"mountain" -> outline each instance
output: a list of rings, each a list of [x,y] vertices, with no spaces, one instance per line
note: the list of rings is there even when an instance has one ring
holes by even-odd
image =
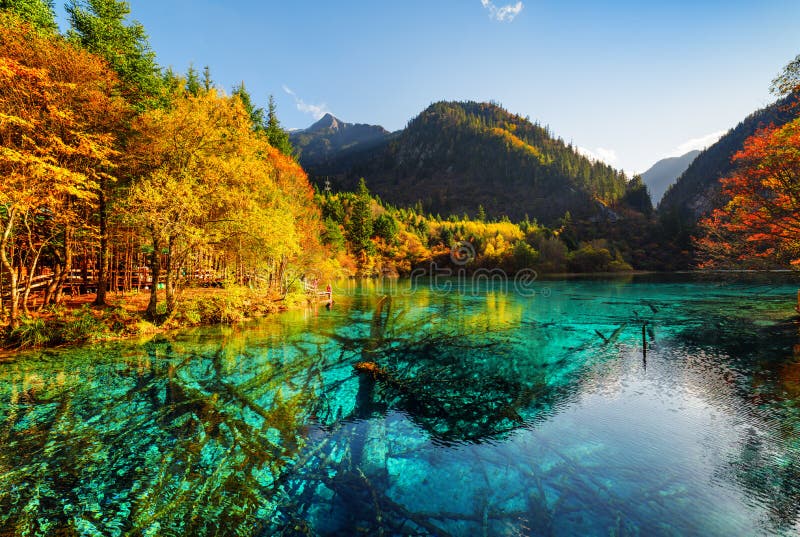
[[[340,158],[346,153],[372,147],[385,141],[391,134],[383,127],[374,125],[346,123],[328,113],[307,129],[290,131],[290,141],[298,151],[301,164],[307,169],[327,165],[330,158],[335,155]]]
[[[683,173],[695,158],[700,154],[700,150],[693,150],[681,156],[666,158],[658,161],[654,165],[641,175],[644,182],[647,186],[654,204],[658,203],[669,186],[673,184]]]
[[[443,215],[467,213],[476,215],[481,204],[490,217],[506,216],[521,220],[526,214],[548,224],[558,222],[568,210],[574,218],[607,219],[617,218],[613,208],[626,193],[628,183],[624,174],[601,162],[593,161],[577,152],[576,148],[553,136],[548,129],[490,103],[466,102],[436,102],[411,120],[405,129],[389,136],[367,148],[362,144],[355,149],[337,154],[330,152],[324,161],[301,156],[301,163],[314,176],[329,176],[336,188],[352,190],[360,177],[364,177],[370,190],[389,203],[405,206],[420,203],[424,211]]]
[[[744,141],[759,129],[771,124],[781,126],[797,116],[797,109],[792,106],[796,101],[796,97],[789,96],[751,114],[712,145],[698,155],[673,185],[668,188],[658,206],[660,215],[682,228],[692,227],[699,219],[721,203],[719,198],[720,188],[719,180],[731,174],[734,169],[732,158],[735,153],[743,148]]]

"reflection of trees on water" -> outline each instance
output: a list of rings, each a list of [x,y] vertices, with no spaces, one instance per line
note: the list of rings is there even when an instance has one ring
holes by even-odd
[[[747,490],[767,508],[770,526],[781,532],[800,525],[800,325],[796,319],[767,324],[758,324],[759,316],[749,314],[752,306],[727,311],[711,310],[701,307],[701,311],[692,312],[691,316],[704,319],[703,324],[687,328],[678,335],[678,341],[693,347],[707,348],[725,356],[724,366],[729,372],[727,380],[733,392],[751,416],[750,423],[740,441],[738,452],[729,458],[719,472],[720,476]]]
[[[599,492],[613,501],[614,495],[605,484],[581,474],[580,465],[553,445],[542,442],[538,445],[557,461],[545,471],[532,465],[514,479],[494,483],[496,476],[508,471],[509,461],[498,456],[459,462],[461,471],[475,474],[465,486],[475,498],[449,507],[420,510],[417,500],[407,504],[397,487],[413,473],[435,469],[440,451],[431,452],[432,461],[419,452],[419,433],[414,432],[406,439],[391,428],[404,420],[391,417],[398,411],[440,444],[452,445],[496,440],[543,417],[575,391],[574,386],[555,383],[553,379],[571,378],[563,370],[578,372],[586,366],[586,359],[577,348],[570,366],[562,359],[525,364],[519,355],[518,323],[500,323],[488,328],[486,323],[448,317],[448,324],[437,324],[435,315],[409,315],[405,309],[395,310],[391,298],[380,299],[366,328],[354,336],[351,331],[327,334],[342,350],[341,359],[355,366],[359,374],[354,408],[345,414],[336,414],[330,424],[320,464],[308,466],[290,482],[297,487],[296,506],[314,525],[337,534],[408,535],[492,534],[501,528],[516,531],[528,524],[528,529],[546,527],[560,512],[571,512],[576,506],[553,501],[553,496],[590,498]],[[608,511],[609,517],[616,517],[613,506]],[[622,499],[615,500],[618,507],[625,503]],[[531,480],[539,485],[531,491]],[[594,335],[586,335],[593,345]],[[571,380],[580,382],[578,373]]]
[[[447,534],[446,524],[470,524],[482,527],[519,518],[521,512],[545,512],[545,499],[520,488],[515,493],[527,506],[499,513],[482,506],[477,512],[415,513],[390,494],[389,456],[399,456],[411,446],[389,446],[404,438],[387,433],[384,417],[399,410],[440,442],[455,443],[497,438],[547,412],[563,393],[549,384],[546,364],[535,366],[541,373],[520,372],[514,358],[513,321],[493,324],[463,318],[452,325],[436,324],[436,319],[395,309],[386,298],[364,322],[364,330],[351,327],[331,333],[329,338],[287,334],[279,349],[243,343],[239,333],[219,340],[153,341],[133,350],[123,345],[100,355],[65,353],[64,363],[54,367],[60,355],[5,368],[0,400],[0,535],[34,534],[107,535],[313,534],[315,526],[346,533],[359,529],[373,534]],[[352,367],[359,361],[375,361],[387,374],[383,379],[358,374]]]
[[[520,369],[523,365],[516,335],[510,333],[518,325],[497,323],[498,327],[487,327],[485,322],[473,322],[463,318],[439,325],[431,317],[409,318],[404,310],[394,311],[391,298],[385,297],[378,302],[370,323],[369,334],[359,338],[330,334],[345,349],[354,349],[353,356],[362,364],[357,401],[352,417],[365,418],[391,410],[401,410],[437,440],[444,443],[473,442],[498,438],[549,411],[560,398],[568,397],[570,386],[554,385],[549,375],[553,369],[561,370],[566,366],[563,359],[551,364],[539,361],[531,368]],[[578,370],[586,364],[577,355],[572,366]]]
[[[327,325],[320,315],[319,334],[272,331],[261,342],[251,333],[231,333],[222,338],[153,341],[140,348],[112,347],[106,355],[77,357],[77,353],[49,357],[46,362],[4,367],[0,396],[0,536],[21,534],[150,535],[310,535],[319,534],[421,535],[578,532],[587,527],[580,514],[592,506],[592,523],[621,535],[663,533],[664,501],[684,502],[679,474],[651,478],[636,489],[636,509],[618,486],[599,477],[608,473],[602,453],[573,452],[529,427],[574,398],[591,364],[616,354],[616,340],[624,345],[640,337],[641,317],[672,314],[661,304],[635,305],[629,320],[612,311],[593,324],[603,309],[588,303],[580,325],[525,317],[513,302],[489,296],[478,309],[466,296],[463,309],[451,298],[417,297],[412,307],[403,301],[364,299],[344,323]],[[781,417],[783,445],[754,434],[723,473],[766,501],[784,528],[798,517],[798,423],[799,369],[787,362],[759,368],[758,360],[774,360],[776,345],[785,345],[788,339],[703,312],[683,312],[691,318],[703,318],[703,326],[688,325],[677,341],[694,346],[707,337],[709,346],[745,360],[735,370],[752,372],[739,391],[748,404],[764,405],[764,413]],[[763,333],[743,345],[772,348],[757,356],[741,352],[742,338],[724,336],[727,322],[739,333]],[[423,501],[418,490],[435,471],[430,483],[445,483],[452,474],[453,490],[426,490]],[[477,448],[479,443],[511,438],[502,451]],[[614,468],[615,474],[638,483],[637,468]],[[374,364],[374,368],[353,369],[358,363]],[[527,426],[525,435],[510,434]]]

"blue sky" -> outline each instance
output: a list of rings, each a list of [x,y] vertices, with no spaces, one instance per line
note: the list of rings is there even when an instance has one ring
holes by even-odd
[[[707,144],[753,111],[775,100],[768,92],[770,81],[800,50],[800,1],[726,1],[612,2],[565,0],[403,0],[371,1],[131,0],[132,16],[144,24],[160,63],[183,73],[191,62],[199,69],[208,64],[218,85],[227,91],[242,80],[261,105],[274,93],[282,123],[289,128],[305,127],[326,110],[346,121],[380,124],[393,131],[400,128],[433,101],[445,99],[495,100],[514,112],[546,124],[557,135],[630,172],[641,172],[660,158]]]

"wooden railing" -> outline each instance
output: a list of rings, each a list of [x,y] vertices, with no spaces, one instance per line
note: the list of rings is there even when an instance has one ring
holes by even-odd
[[[113,280],[109,286],[109,291],[142,290],[148,289],[154,284],[151,273],[148,267],[141,267],[125,275],[121,274],[111,276]],[[65,279],[61,289],[76,294],[96,292],[97,288],[97,270],[91,269],[72,268]],[[204,286],[215,286],[221,282],[219,276],[209,271],[196,271],[188,276],[188,280]],[[32,296],[41,292],[52,283],[54,275],[50,272],[33,276],[30,287]],[[7,279],[0,281],[0,298],[6,300],[10,298],[9,283]],[[23,293],[28,283],[27,277],[22,277],[18,283],[18,292]],[[157,283],[163,284],[166,282],[166,274],[162,272]]]

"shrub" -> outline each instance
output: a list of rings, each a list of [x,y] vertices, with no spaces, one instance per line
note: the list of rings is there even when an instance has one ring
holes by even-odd
[[[24,318],[19,326],[10,332],[7,339],[10,344],[17,348],[30,348],[54,346],[69,343],[80,343],[103,338],[109,333],[104,322],[95,318],[89,309],[84,306],[71,317],[61,314],[55,319],[34,318],[36,319]]]
[[[101,338],[107,335],[108,332],[105,324],[94,316],[86,306],[77,311],[75,316],[63,323],[60,332],[61,342],[83,342]]]
[[[568,260],[568,267],[570,271],[577,272],[607,272],[609,269],[609,265],[613,259],[608,249],[602,248],[598,249],[591,245],[584,245],[579,249],[571,253]]]
[[[29,348],[46,346],[51,345],[54,340],[57,336],[57,330],[54,329],[53,323],[48,323],[40,318],[33,319],[27,318],[23,318],[19,326],[11,330],[9,334],[8,339],[12,346],[20,348]]]
[[[521,240],[516,243],[513,249],[513,255],[515,268],[518,270],[531,267],[539,260],[539,253],[525,241]]]

